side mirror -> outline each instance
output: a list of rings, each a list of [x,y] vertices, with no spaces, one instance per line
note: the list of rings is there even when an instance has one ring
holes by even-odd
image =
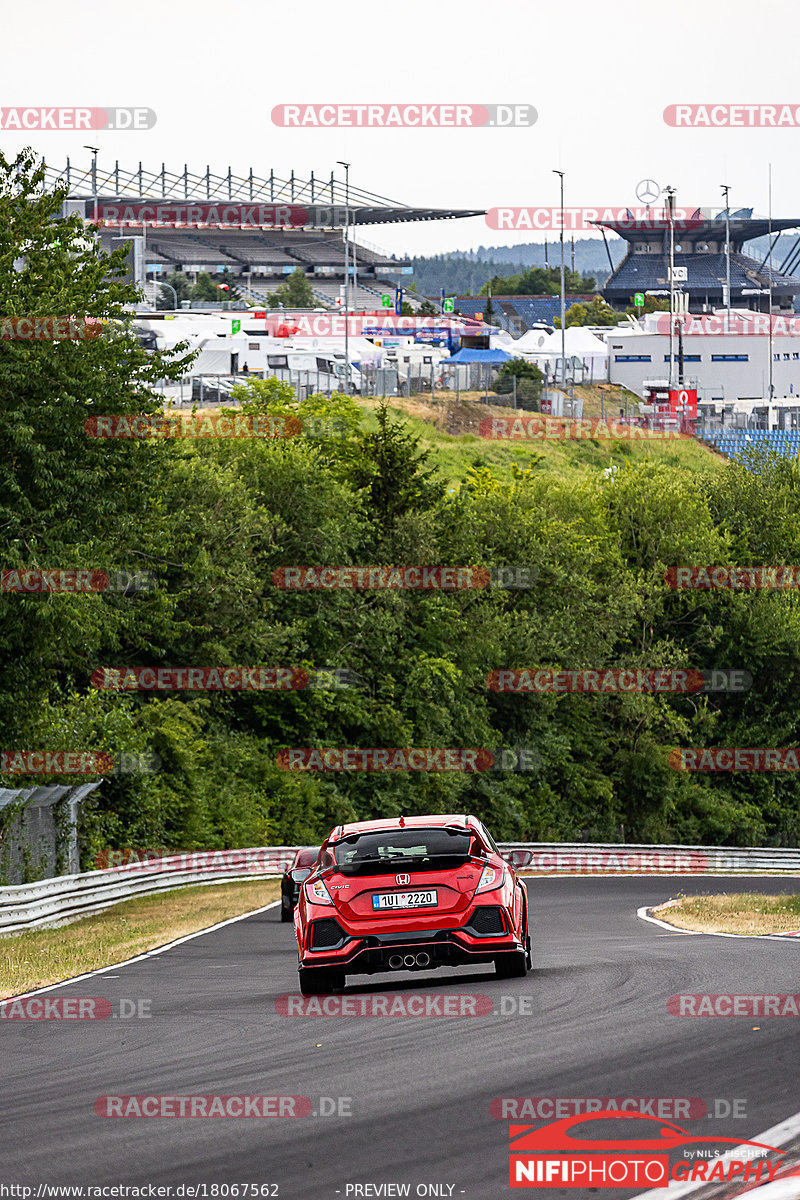
[[[291,875],[294,882],[301,883],[312,873],[311,868],[299,868],[292,870]]]

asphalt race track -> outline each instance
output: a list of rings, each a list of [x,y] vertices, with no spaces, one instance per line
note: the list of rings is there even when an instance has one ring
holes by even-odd
[[[278,1185],[278,1200],[327,1200],[403,1194],[378,1185],[411,1184],[409,1193],[491,1200],[520,1193],[508,1187],[508,1125],[489,1114],[494,1097],[670,1097],[741,1102],[746,1117],[677,1120],[695,1133],[750,1139],[800,1110],[800,1017],[675,1017],[667,1012],[668,997],[680,993],[794,993],[800,991],[800,939],[745,940],[673,934],[637,918],[636,910],[678,894],[739,890],[796,891],[794,879],[716,878],[528,878],[535,970],[525,979],[497,981],[491,967],[353,978],[346,994],[475,994],[492,997],[496,1013],[483,1016],[297,1017],[276,1013],[276,997],[298,991],[292,926],[280,924],[277,907],[187,941],[162,954],[48,992],[48,996],[92,996],[152,1002],[150,1019],[0,1021],[0,1180],[20,1184],[208,1184],[256,1183]],[[100,1095],[305,1095],[317,1113],[323,1096],[352,1114],[267,1119],[111,1118],[96,1115],[93,1104]],[[588,1195],[565,1189],[529,1188],[526,1194],[551,1197]],[[592,1192],[609,1200],[634,1196],[631,1189]]]

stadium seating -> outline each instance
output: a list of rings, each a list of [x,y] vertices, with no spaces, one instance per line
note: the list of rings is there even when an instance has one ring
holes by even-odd
[[[509,296],[500,295],[491,297],[496,314],[499,309],[507,314],[512,313],[518,318],[515,323],[523,331],[540,324],[553,325],[554,317],[560,317],[560,296]],[[455,300],[455,308],[466,314],[485,313],[488,297],[484,296],[458,296]],[[566,311],[576,303],[582,303],[592,298],[571,296],[566,298]]]
[[[755,448],[771,450],[780,455],[793,458],[800,454],[800,430],[766,430],[730,428],[726,429],[698,430],[698,437],[712,448],[732,459],[736,458],[749,448]]]
[[[603,290],[607,296],[616,299],[618,295],[667,287],[667,265],[664,254],[648,254],[632,253],[625,258],[608,281]],[[688,269],[688,281],[685,286],[693,291],[706,288],[709,292],[719,291],[726,278],[725,254],[708,254],[676,255],[676,263]],[[791,281],[778,270],[740,253],[731,251],[731,283],[732,291],[754,287],[754,270],[765,280],[771,278],[775,285],[784,285]]]

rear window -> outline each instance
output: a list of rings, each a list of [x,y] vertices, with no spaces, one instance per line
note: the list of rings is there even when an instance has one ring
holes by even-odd
[[[415,828],[380,831],[352,835],[336,843],[333,849],[338,870],[344,874],[389,874],[402,870],[445,870],[463,864],[469,857],[472,834],[461,830]]]
[[[313,866],[319,852],[316,848],[315,850],[301,850],[297,852],[294,864],[294,868],[300,868]]]

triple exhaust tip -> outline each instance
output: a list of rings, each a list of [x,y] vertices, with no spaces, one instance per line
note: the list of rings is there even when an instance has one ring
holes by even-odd
[[[421,952],[416,954],[408,954],[404,956],[397,954],[391,955],[387,963],[391,969],[396,970],[406,967],[408,969],[416,967],[425,967],[429,965],[430,961],[430,955],[425,952]]]

